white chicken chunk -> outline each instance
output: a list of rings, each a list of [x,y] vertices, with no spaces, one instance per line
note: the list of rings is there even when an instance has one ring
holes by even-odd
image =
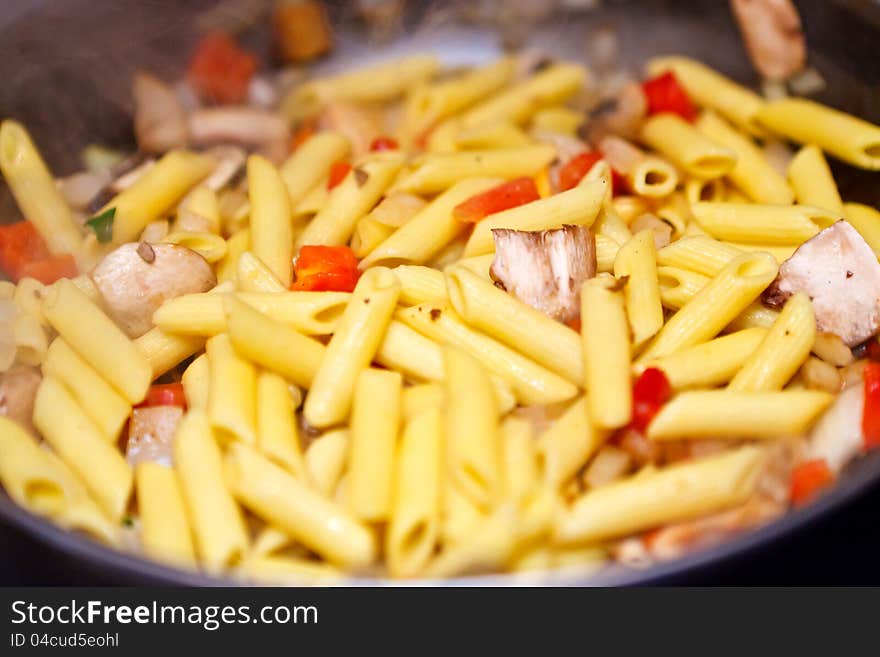
[[[492,231],[495,243],[495,257],[490,269],[490,275],[497,285],[529,305],[562,322],[568,322],[577,318],[580,312],[579,295],[582,282],[595,276],[597,270],[595,237],[587,227],[568,225],[558,229],[539,231],[520,231],[508,229],[496,229]]]
[[[216,285],[216,277],[210,265],[197,253],[185,247],[173,244],[140,242],[124,244],[110,253],[97,265],[91,276],[103,299],[110,315],[130,337],[135,338],[146,333],[152,326],[152,315],[164,301],[181,295],[208,291]]]
[[[152,461],[168,466],[172,466],[172,445],[175,432],[183,414],[183,409],[177,406],[162,405],[144,408],[135,408],[132,413],[129,429],[129,435],[126,451],[126,458],[132,466],[145,462]]]
[[[800,246],[791,257],[780,266],[778,277],[763,295],[764,304],[779,309],[793,293],[805,291],[811,298],[819,331],[837,334],[851,348],[876,334],[880,328],[880,265],[872,249],[852,226],[845,221],[838,221]]]
[[[809,435],[807,451],[809,460],[824,458],[832,472],[839,473],[845,465],[861,452],[863,445],[862,428],[863,402],[864,393],[862,385],[855,385],[845,389],[816,423]]]

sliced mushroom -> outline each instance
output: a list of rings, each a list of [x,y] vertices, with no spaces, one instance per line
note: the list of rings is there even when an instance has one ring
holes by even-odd
[[[282,148],[286,151],[290,138],[290,134],[287,123],[282,117],[272,111],[241,106],[235,107],[214,107],[197,109],[190,113],[188,122],[191,143],[202,146],[231,143],[256,148],[268,148],[273,149]]]
[[[137,337],[145,333],[153,326],[152,315],[164,301],[184,294],[204,292],[214,287],[217,282],[210,265],[197,252],[175,244],[125,243],[107,255],[92,272],[91,277],[102,296],[108,311],[113,318],[130,337]]]
[[[133,95],[135,104],[134,125],[135,133],[139,147],[143,152],[160,153],[186,145],[188,132],[186,114],[173,88],[152,75],[144,72],[138,72],[134,79]]]
[[[14,366],[0,376],[0,413],[32,431],[32,418],[35,398],[37,390],[42,379],[40,372],[36,367],[22,366]]]
[[[126,458],[131,466],[135,466],[140,463],[153,461],[168,466],[172,466],[172,448],[174,435],[183,414],[183,408],[168,405],[133,409],[129,428],[129,433],[126,451]]]
[[[495,243],[495,256],[489,272],[496,284],[529,305],[562,322],[568,322],[578,318],[580,310],[579,292],[583,281],[595,276],[597,268],[595,238],[588,228],[581,226],[565,226],[561,228],[542,231],[521,231],[506,229],[496,229],[492,231]]]
[[[731,0],[732,9],[740,28],[748,54],[754,66],[763,77],[773,80],[785,80],[803,68],[806,58],[806,47],[798,11],[791,0]]]
[[[781,264],[777,278],[763,294],[764,304],[779,309],[792,294],[802,290],[810,296],[819,331],[837,334],[850,348],[877,334],[880,329],[880,264],[871,248],[857,231],[847,221],[838,221],[801,245],[788,260]]]
[[[218,191],[235,180],[243,170],[247,159],[247,154],[245,150],[235,145],[218,145],[204,152],[218,162],[216,168],[202,184],[213,190]]]
[[[599,143],[605,136],[613,134],[629,139],[634,138],[647,112],[647,102],[640,84],[631,82],[624,85],[620,91],[613,97],[602,101],[591,111],[589,120],[584,128],[583,135],[590,143]]]

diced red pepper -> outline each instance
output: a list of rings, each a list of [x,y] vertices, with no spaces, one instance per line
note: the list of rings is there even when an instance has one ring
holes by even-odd
[[[183,385],[180,383],[171,383],[167,384],[155,384],[150,387],[144,400],[137,407],[171,406],[177,406],[185,409],[187,405]]]
[[[563,166],[559,173],[559,191],[565,191],[576,187],[597,162],[603,159],[602,153],[597,151],[587,151],[573,157]],[[612,195],[625,189],[626,180],[620,173],[612,169]]]
[[[75,278],[78,274],[78,268],[75,260],[73,256],[68,253],[26,263],[20,270],[20,278],[30,277],[35,279],[46,285],[49,285],[62,278]]]
[[[344,161],[337,161],[332,164],[329,171],[327,184],[328,190],[331,190],[341,183],[352,169],[352,165]]]
[[[74,259],[70,254],[53,255],[30,221],[22,221],[0,227],[0,268],[15,282],[26,277],[34,278],[45,284],[50,284],[63,277],[74,277],[79,273]]]
[[[523,177],[502,184],[469,198],[456,206],[453,211],[453,215],[457,220],[468,223],[475,223],[492,214],[538,200],[540,196],[534,180],[529,177]]]
[[[400,149],[397,141],[390,137],[377,137],[370,143],[370,151],[375,152]]]
[[[650,116],[655,114],[667,112],[676,114],[688,122],[693,122],[697,116],[696,108],[684,89],[680,84],[673,73],[670,71],[645,81],[642,86],[647,102],[647,114]]]
[[[800,506],[810,501],[823,489],[833,483],[834,476],[824,458],[803,462],[793,469],[790,482],[790,496],[793,506]]]
[[[256,56],[241,48],[227,33],[216,31],[205,35],[198,44],[190,60],[187,73],[187,78],[191,86],[203,100],[226,104],[242,103],[247,97],[250,81],[257,68]]]
[[[880,341],[878,341],[876,337],[872,337],[867,341],[866,346],[866,354],[868,358],[872,361],[876,362],[880,362]]]
[[[874,362],[867,362],[863,370],[864,391],[863,404],[862,426],[863,443],[866,450],[880,447],[880,363]]]
[[[307,245],[301,248],[294,268],[295,280],[291,287],[292,290],[307,291],[332,291],[349,292],[353,291],[360,275],[357,265],[358,261],[352,250],[346,246],[329,246]]]
[[[633,388],[633,418],[631,424],[632,428],[639,432],[644,433],[650,423],[663,406],[672,396],[671,386],[664,372],[657,368],[648,368],[637,379]]]

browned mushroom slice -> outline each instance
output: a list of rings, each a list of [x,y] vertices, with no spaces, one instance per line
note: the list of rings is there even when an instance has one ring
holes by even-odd
[[[495,257],[490,269],[491,278],[501,287],[529,305],[562,322],[572,321],[579,316],[579,291],[583,281],[595,276],[597,268],[595,238],[587,227],[566,225],[562,228],[542,231],[521,231],[506,229],[496,229],[492,231],[495,243]]]
[[[213,107],[196,109],[188,115],[188,124],[191,143],[198,145],[237,144],[261,150],[271,159],[280,159],[286,154],[290,139],[290,132],[286,121],[276,113],[267,110],[241,106],[242,107]]]
[[[590,113],[588,121],[580,132],[582,137],[586,138],[590,143],[596,144],[608,135],[618,135],[625,138],[634,138],[647,112],[647,102],[641,85],[634,82],[625,85],[614,97],[601,101]]]
[[[871,248],[857,231],[847,221],[838,221],[803,244],[780,266],[778,277],[764,293],[763,300],[767,306],[780,308],[792,294],[804,290],[812,299],[817,325],[820,331],[837,334],[849,347],[856,345],[877,333],[880,328],[880,266]]]
[[[33,430],[32,419],[35,395],[42,378],[40,372],[37,368],[26,366],[14,366],[0,376],[0,413],[28,429]]]
[[[164,301],[185,294],[203,292],[215,287],[217,280],[209,264],[196,252],[180,245],[159,243],[153,244],[144,243],[126,243],[110,253],[98,264],[91,276],[102,296],[108,311],[113,318],[130,337],[138,337],[152,328],[152,315]]]
[[[142,151],[150,153],[159,153],[186,145],[188,132],[186,114],[173,89],[154,76],[140,71],[134,76],[133,95],[135,104],[134,125],[135,133],[139,147]]]
[[[144,408],[135,408],[132,413],[126,450],[126,457],[129,463],[133,466],[143,462],[152,461],[171,466],[172,462],[172,445],[175,432],[183,414],[183,409],[176,406],[156,406]]]
[[[785,80],[803,68],[806,58],[806,47],[800,19],[796,8],[791,0],[731,0],[732,9],[740,28],[750,58],[754,66],[763,77],[773,80]]]

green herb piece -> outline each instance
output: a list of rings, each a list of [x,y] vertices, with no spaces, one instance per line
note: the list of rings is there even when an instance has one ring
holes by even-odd
[[[104,243],[110,242],[112,238],[113,225],[116,209],[115,207],[111,207],[90,219],[85,223],[93,229],[99,242]]]

